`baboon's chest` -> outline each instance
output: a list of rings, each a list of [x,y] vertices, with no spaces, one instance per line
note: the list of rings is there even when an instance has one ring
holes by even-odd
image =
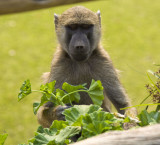
[[[90,66],[90,65],[86,63],[87,64],[79,64],[71,66],[69,72],[70,72],[72,73],[68,73],[68,82],[69,80],[72,84],[77,85],[81,84],[86,83],[89,85],[90,85],[92,79],[96,79],[94,77],[94,71]]]

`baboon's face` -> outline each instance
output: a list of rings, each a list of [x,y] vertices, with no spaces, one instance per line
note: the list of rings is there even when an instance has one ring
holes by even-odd
[[[71,24],[66,26],[65,25],[66,33],[66,38],[65,42],[67,47],[67,51],[70,57],[75,60],[78,61],[83,61],[87,60],[91,53],[93,48],[92,44],[93,42],[93,29],[94,25],[90,24]]]
[[[55,25],[57,36],[58,39],[62,49],[67,52],[71,59],[77,61],[86,61],[91,55],[94,49],[96,49],[99,43],[101,34],[100,19],[100,13],[95,13],[91,11],[90,10],[80,6],[79,6],[68,9],[62,15],[58,16],[59,15],[55,15]]]

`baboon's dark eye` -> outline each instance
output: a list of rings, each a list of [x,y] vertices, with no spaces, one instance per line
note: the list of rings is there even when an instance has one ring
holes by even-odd
[[[90,24],[83,24],[80,26],[84,29],[88,29],[92,27],[94,25]]]
[[[75,30],[79,27],[78,26],[77,24],[73,24],[66,26],[71,30]]]

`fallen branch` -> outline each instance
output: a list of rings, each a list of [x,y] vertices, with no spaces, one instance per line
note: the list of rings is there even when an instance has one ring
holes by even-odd
[[[160,145],[160,124],[156,124],[158,125],[153,125],[145,127],[137,128],[138,129],[133,129],[125,131],[113,131],[105,133],[102,134],[95,137],[90,138],[73,144],[71,145]]]
[[[5,14],[20,12],[26,11],[39,9],[52,7],[55,6],[70,4],[81,2],[94,1],[96,0],[0,0],[0,15]]]

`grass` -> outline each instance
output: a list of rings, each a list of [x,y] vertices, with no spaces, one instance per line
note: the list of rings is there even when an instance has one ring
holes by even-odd
[[[39,87],[41,83],[40,77],[42,73],[50,70],[50,66],[52,55],[55,50],[57,43],[53,22],[53,16],[54,12],[59,14],[74,5],[65,6],[42,10],[10,15],[6,15],[0,16],[0,74],[0,133],[7,132],[9,135],[5,145],[14,145],[20,143],[26,143],[28,139],[32,137],[38,125],[37,120],[32,111],[32,103],[35,101],[39,101],[39,96],[32,95],[21,102],[17,102],[17,95],[20,87],[23,81],[29,78],[31,81],[34,89]],[[160,21],[160,1],[156,0],[152,1],[148,0],[120,0],[122,1],[114,0],[106,0],[106,1],[87,3],[80,3],[83,5],[94,11],[101,10],[102,19],[103,37],[102,39],[103,45],[110,55],[116,68],[122,71],[120,77],[121,77],[121,81],[125,88],[134,105],[139,104],[147,94],[145,90],[144,85],[149,82],[146,72],[149,69],[157,70],[153,64],[160,64],[160,31],[159,27]]]

